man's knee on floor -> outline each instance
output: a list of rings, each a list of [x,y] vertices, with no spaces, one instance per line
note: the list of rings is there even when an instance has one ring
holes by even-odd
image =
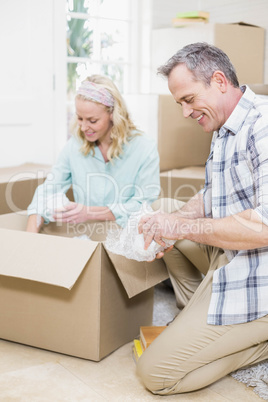
[[[160,366],[154,360],[154,362],[147,358],[147,356],[143,354],[140,358],[137,364],[137,374],[143,384],[148,390],[154,394],[167,395],[171,393],[170,391],[175,385],[176,381],[174,379],[174,385],[170,378],[168,381],[164,374],[156,368]],[[165,384],[166,380],[168,383],[168,385]]]
[[[137,374],[141,381],[144,385],[149,391],[153,392],[157,391],[158,388],[159,390],[159,379],[156,384],[156,382],[152,373],[153,371],[154,365],[152,365],[145,355],[144,355],[139,358],[139,360],[137,364]]]

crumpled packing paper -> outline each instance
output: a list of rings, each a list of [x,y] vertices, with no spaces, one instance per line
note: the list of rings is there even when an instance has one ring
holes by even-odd
[[[72,237],[75,239],[84,240],[90,240],[90,236],[89,238],[88,236],[84,234],[84,235],[76,236]]]
[[[144,239],[143,234],[139,234],[138,229],[138,225],[140,220],[143,215],[153,214],[155,213],[150,206],[143,204],[141,210],[137,213],[130,216],[125,227],[123,229],[119,228],[116,230],[112,230],[108,231],[106,239],[104,243],[107,250],[115,254],[121,255],[127,257],[125,258],[132,259],[138,261],[150,261],[154,260],[157,254],[162,251],[166,248],[174,244],[176,240],[162,239],[166,244],[165,248],[160,245],[153,240],[147,250],[144,249]]]

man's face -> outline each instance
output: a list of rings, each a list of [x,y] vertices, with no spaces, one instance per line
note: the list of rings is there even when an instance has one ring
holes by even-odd
[[[200,124],[205,132],[210,132],[218,129],[225,123],[226,119],[224,111],[224,98],[222,90],[221,75],[215,72],[211,80],[210,86],[206,86],[202,81],[195,81],[191,71],[183,64],[182,64],[175,67],[171,72],[168,79],[168,83],[169,89],[175,100],[178,103],[182,106],[183,114],[185,118],[190,117],[196,120],[198,124]]]

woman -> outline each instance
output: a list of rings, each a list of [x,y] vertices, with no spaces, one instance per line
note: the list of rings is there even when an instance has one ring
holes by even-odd
[[[76,115],[74,127],[74,134],[69,140],[61,152],[57,162],[44,183],[37,188],[32,201],[28,208],[28,221],[27,230],[33,232],[39,232],[43,224],[53,220],[60,222],[80,223],[95,220],[103,221],[105,220],[116,221],[119,225],[124,226],[130,214],[139,210],[143,202],[151,203],[157,199],[160,190],[159,181],[159,158],[155,142],[137,130],[130,118],[122,96],[111,80],[104,76],[94,75],[82,82],[75,99]],[[72,184],[75,202],[71,202],[64,207],[64,211],[55,211],[52,218],[47,212],[46,200],[54,194],[65,194]]]

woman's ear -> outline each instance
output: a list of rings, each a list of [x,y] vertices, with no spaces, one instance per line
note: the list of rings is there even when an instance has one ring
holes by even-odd
[[[222,71],[215,71],[212,77],[212,80],[223,94],[224,93],[227,91],[227,86],[228,82],[225,75]]]

